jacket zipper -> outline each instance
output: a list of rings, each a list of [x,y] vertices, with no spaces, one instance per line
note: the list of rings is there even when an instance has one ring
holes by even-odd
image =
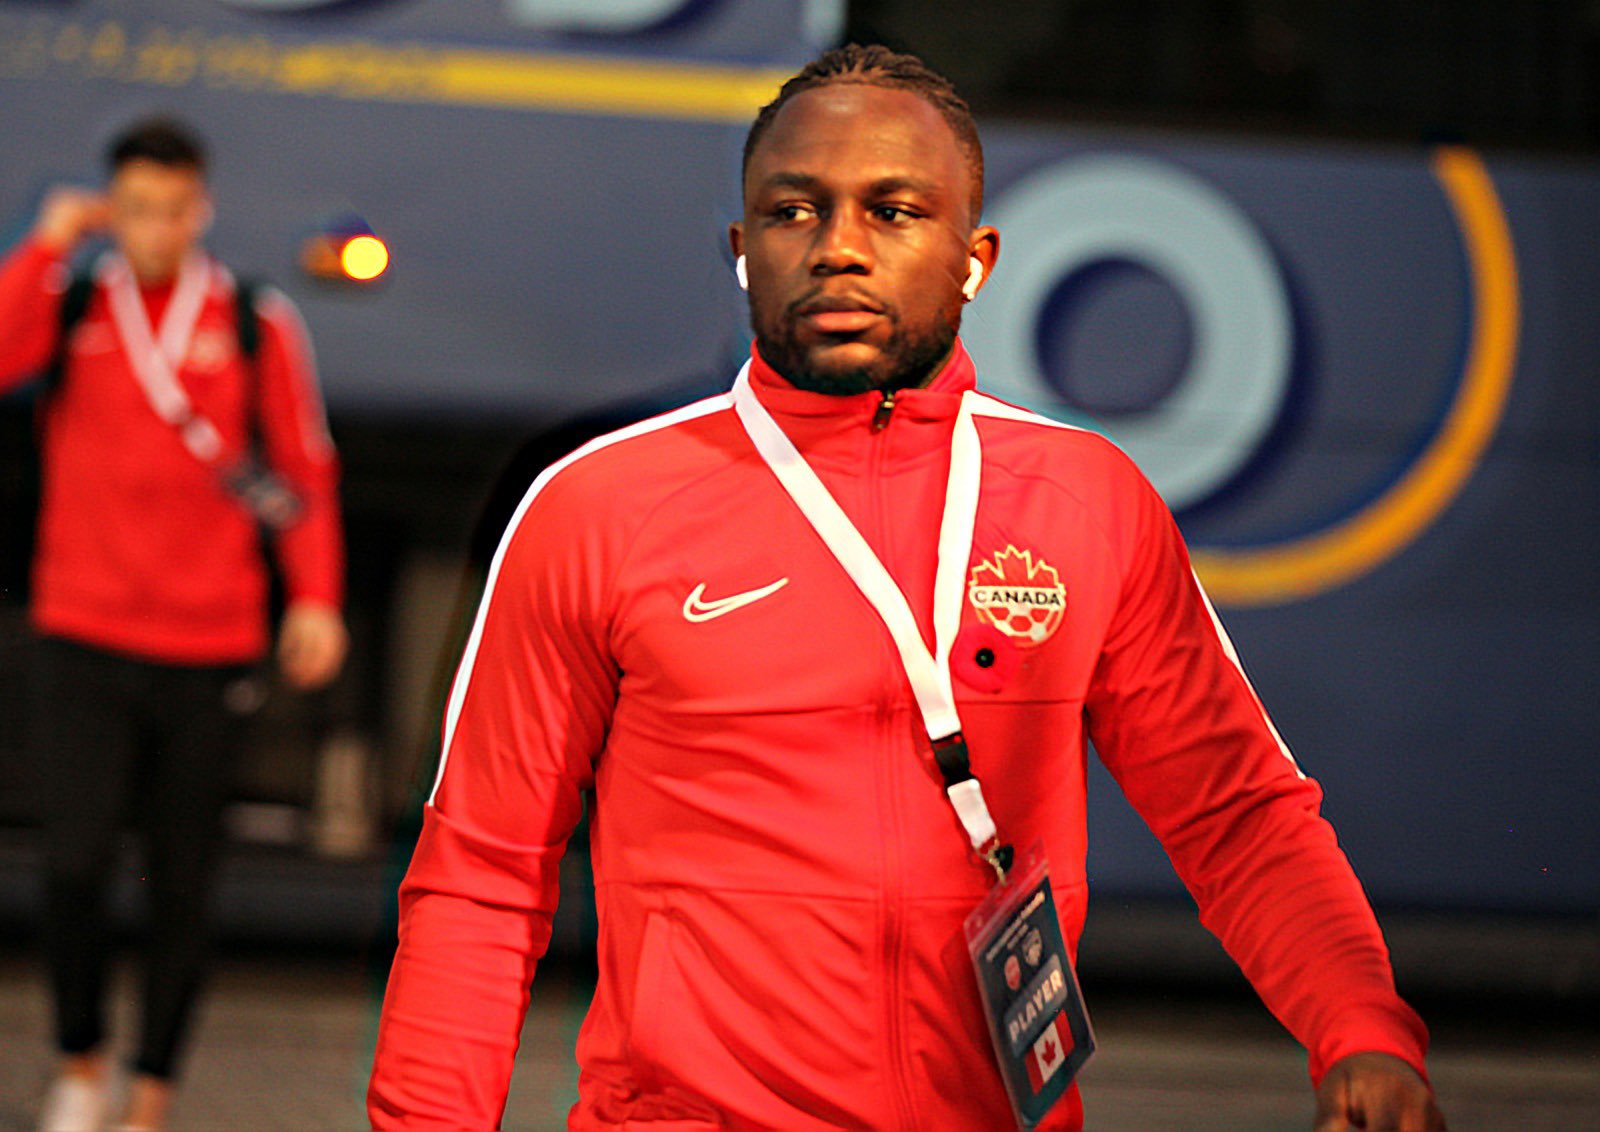
[[[884,958],[883,983],[888,1052],[887,1067],[894,1106],[897,1111],[896,1127],[907,1130],[916,1128],[915,1109],[905,1070],[906,1055],[900,971],[903,933],[905,919],[898,876],[903,864],[898,844],[901,823],[898,802],[893,786],[896,777],[891,768],[880,768],[880,781],[884,783],[887,837],[883,855],[885,878],[882,906],[883,954]],[[882,748],[892,748],[893,714],[886,705],[880,713],[880,730]]]
[[[900,850],[901,816],[894,784],[898,776],[886,760],[893,757],[894,713],[889,705],[898,688],[898,681],[886,681],[879,714],[881,759],[878,771],[886,810],[883,827],[887,833],[883,846],[884,885],[882,894],[883,984],[888,1046],[888,1072],[900,1129],[916,1128],[915,1109],[905,1070],[905,1039],[902,1017],[900,970],[904,917],[899,874],[903,866]],[[894,390],[885,390],[872,418],[873,448],[868,462],[872,489],[868,495],[872,509],[871,524],[879,546],[888,545],[881,517],[887,512],[880,495],[884,491],[887,439],[878,437],[889,427],[896,403]]]
[[[881,432],[888,427],[896,402],[894,390],[890,389],[883,391],[881,400],[873,415],[872,422],[872,431]]]

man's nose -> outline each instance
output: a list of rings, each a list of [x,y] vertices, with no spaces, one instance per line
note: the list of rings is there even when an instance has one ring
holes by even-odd
[[[811,272],[817,275],[830,275],[843,273],[866,274],[871,272],[874,262],[871,232],[863,217],[848,209],[834,209],[819,227]]]

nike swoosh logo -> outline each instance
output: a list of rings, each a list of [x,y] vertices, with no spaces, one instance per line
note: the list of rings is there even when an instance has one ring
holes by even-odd
[[[789,579],[785,577],[767,586],[710,601],[702,600],[706,587],[704,583],[698,584],[685,600],[682,611],[685,619],[691,622],[701,622],[708,621],[749,605],[773,594],[789,583]]]

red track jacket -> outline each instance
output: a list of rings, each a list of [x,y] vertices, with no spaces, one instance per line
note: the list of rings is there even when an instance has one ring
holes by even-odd
[[[447,709],[444,762],[402,894],[400,947],[388,988],[368,1106],[375,1127],[493,1128],[501,1111],[536,962],[548,942],[559,860],[589,789],[599,923],[599,987],[579,1037],[580,1093],[572,1129],[998,1129],[1012,1122],[960,928],[991,882],[949,807],[889,633],[755,452],[723,396],[599,439],[538,479],[503,540]],[[963,622],[951,667],[972,761],[1003,835],[1020,847],[1046,845],[1065,936],[1074,949],[1085,917],[1085,763],[1088,738],[1165,845],[1203,914],[1277,1016],[1310,1049],[1312,1077],[1354,1050],[1390,1051],[1422,1069],[1426,1030],[1395,993],[1385,947],[1361,890],[1318,809],[1320,794],[1278,740],[1196,583],[1169,511],[1128,460],[1105,439],[981,398],[983,478]],[[885,429],[873,430],[878,394],[839,398],[795,390],[755,358],[753,388],[902,587],[929,643],[937,533],[959,393],[973,385],[973,366],[961,348],[929,388],[901,392]],[[1074,1091],[1045,1127],[1079,1128],[1082,1114]],[[1061,594],[1064,603],[1006,604],[1006,589]]]
[[[218,664],[248,662],[265,651],[267,579],[254,520],[222,488],[215,473],[186,450],[173,427],[156,416],[134,376],[114,328],[104,287],[97,287],[72,336],[60,386],[50,396],[42,423],[43,493],[33,572],[32,623],[41,632],[162,663]],[[261,341],[256,361],[261,431],[268,461],[297,491],[306,507],[300,520],[276,539],[289,599],[338,605],[342,599],[343,551],[337,499],[337,461],[327,434],[306,335],[295,308],[283,294],[269,289],[257,299]],[[54,354],[66,270],[58,256],[28,239],[0,265],[0,394],[38,373]],[[216,269],[179,377],[195,408],[218,427],[228,453],[243,450],[250,428],[246,366],[238,351],[231,276]],[[168,286],[143,292],[152,323],[156,323],[172,289]]]

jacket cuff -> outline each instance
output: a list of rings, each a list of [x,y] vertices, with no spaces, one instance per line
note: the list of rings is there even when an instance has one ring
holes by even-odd
[[[1373,1003],[1357,1007],[1342,1015],[1329,1034],[1310,1050],[1309,1068],[1313,1087],[1319,1087],[1328,1070],[1339,1060],[1356,1053],[1375,1052],[1389,1054],[1406,1062],[1427,1082],[1428,1078],[1425,1060],[1429,1039],[1427,1028],[1415,1011],[1397,997],[1391,1004]]]
[[[303,593],[292,593],[287,595],[286,605],[291,608],[299,606],[314,607],[321,607],[335,613],[342,613],[342,605],[336,596],[330,596],[327,592],[315,591],[308,591]]]

